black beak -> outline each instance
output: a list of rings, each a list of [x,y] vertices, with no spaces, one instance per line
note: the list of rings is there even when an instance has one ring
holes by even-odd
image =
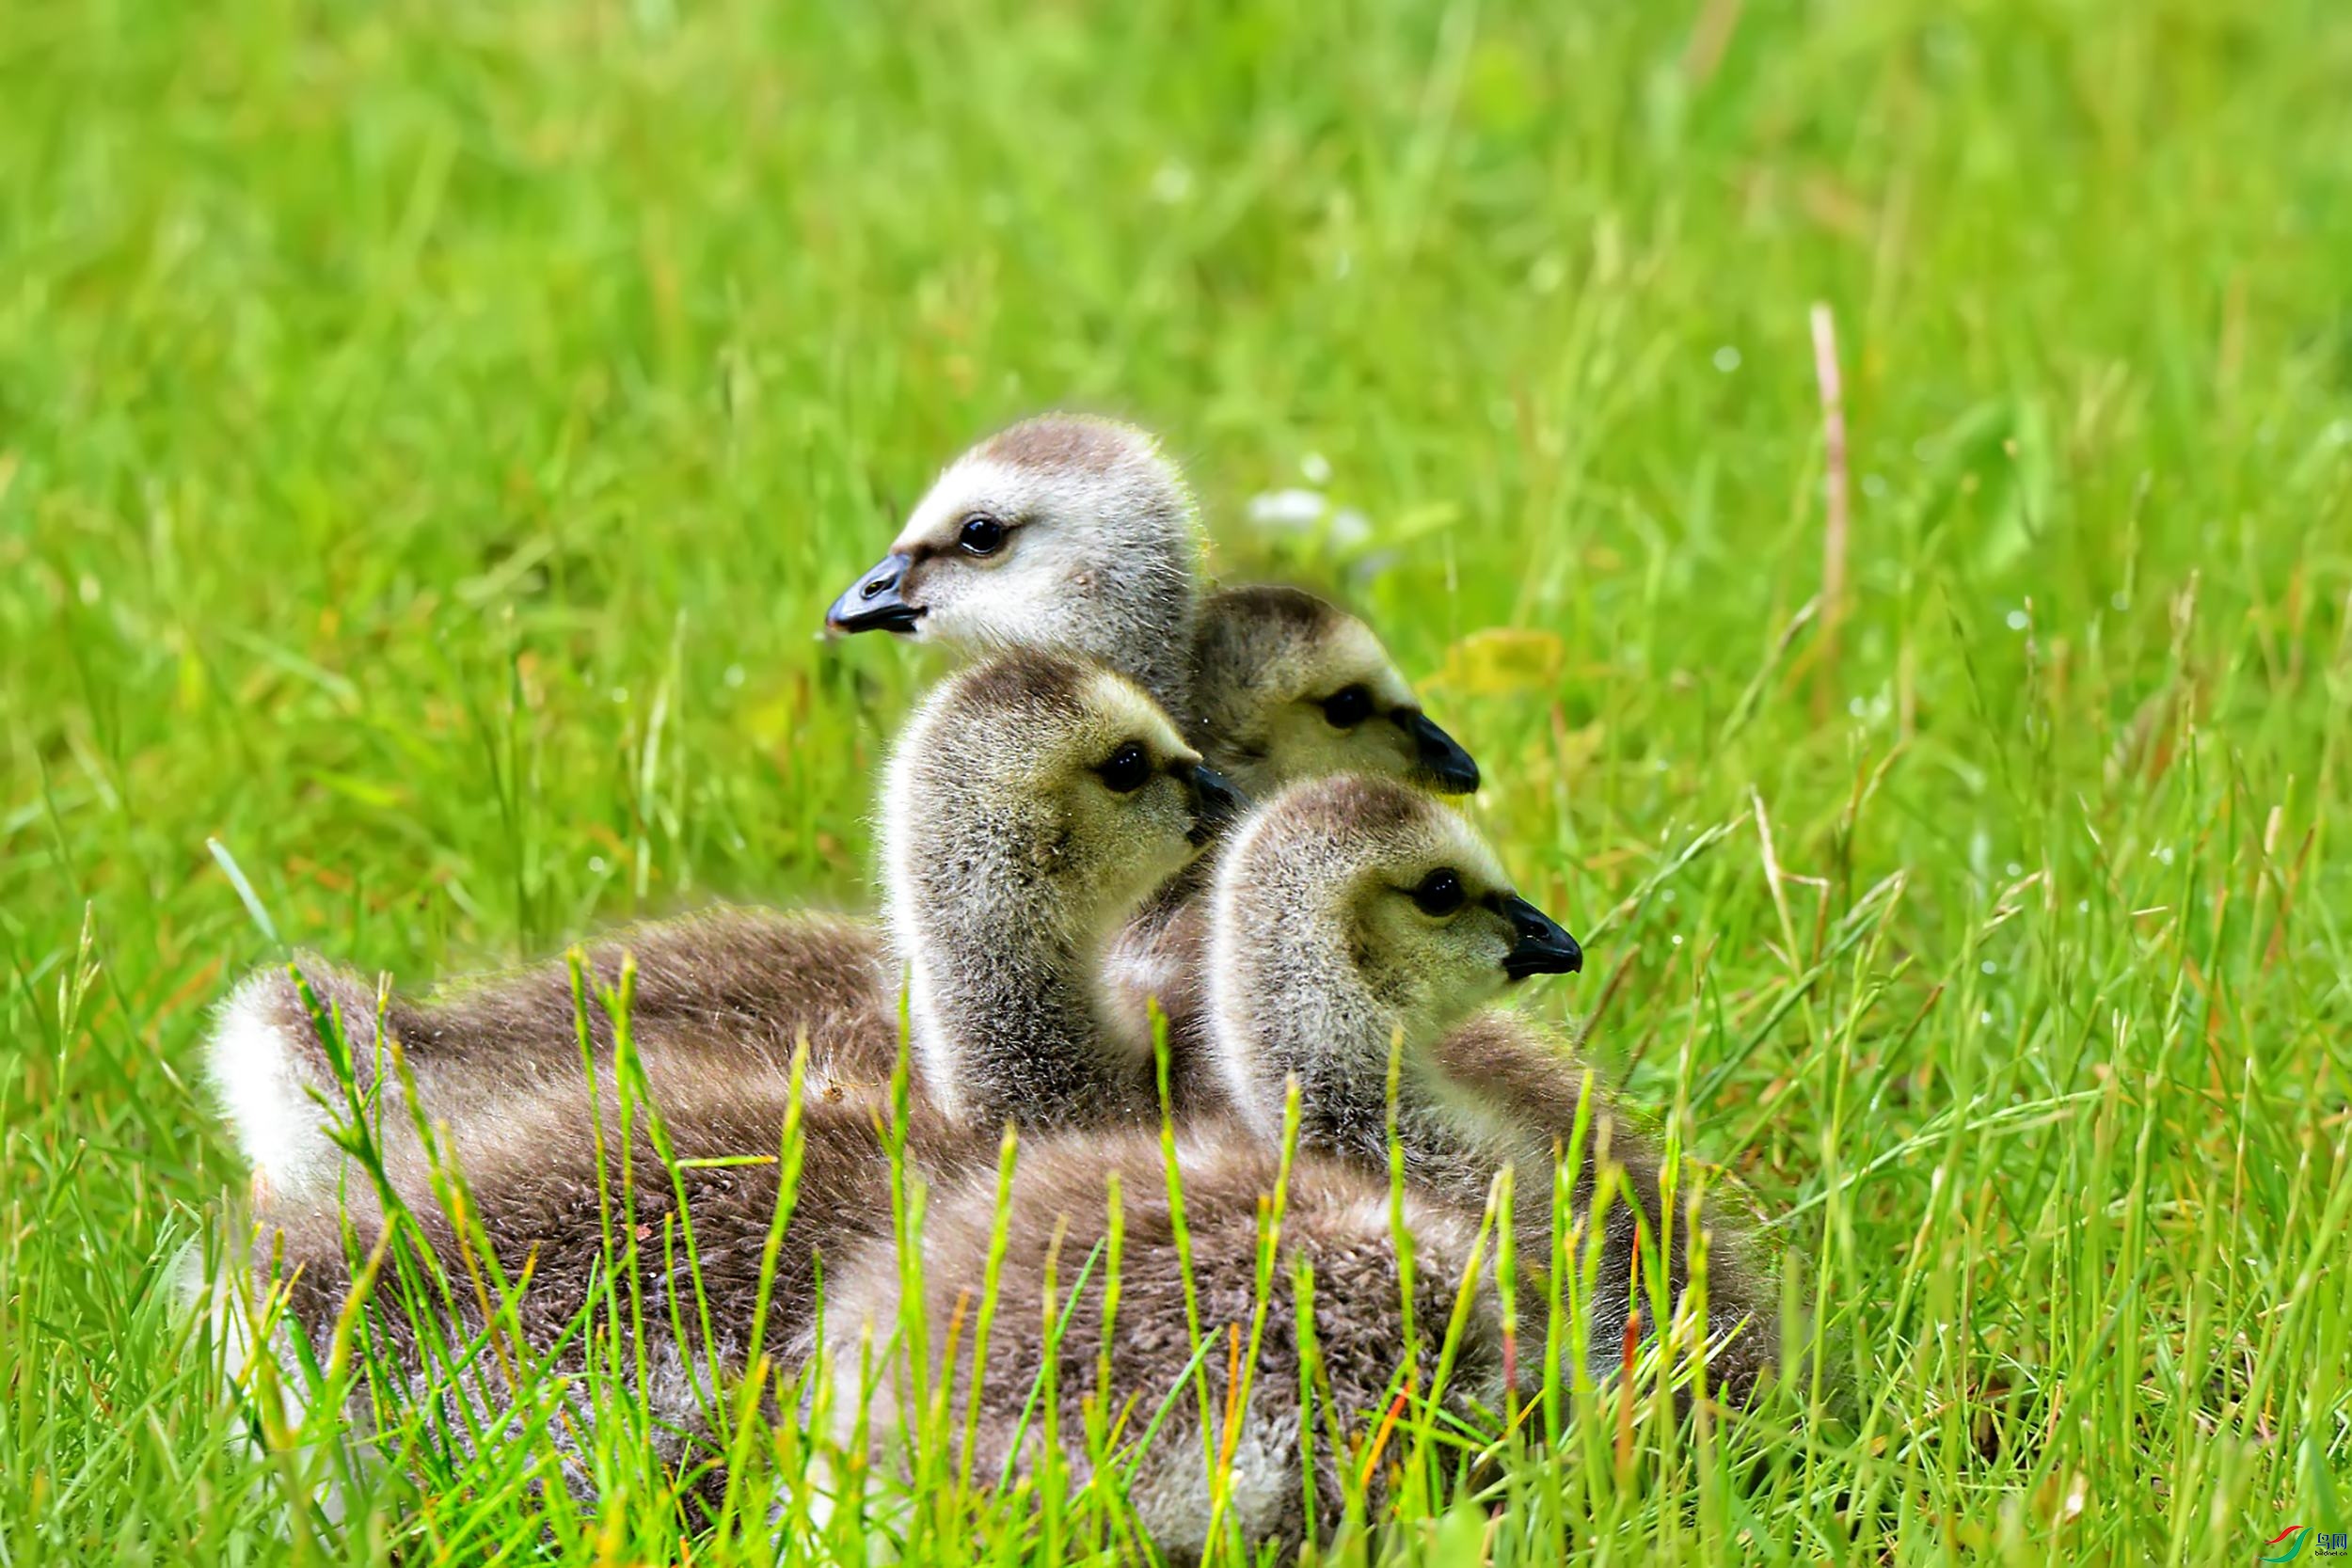
[[[849,633],[878,629],[899,633],[911,631],[925,611],[905,602],[900,593],[905,575],[914,563],[908,555],[894,552],[871,568],[836,599],[826,613],[827,629]]]
[[[1392,717],[1415,746],[1418,768],[1440,794],[1473,794],[1480,785],[1480,772],[1476,762],[1459,743],[1419,710],[1399,709]]]
[[[1500,897],[1495,907],[1512,926],[1516,942],[1502,962],[1506,974],[1515,980],[1540,974],[1580,973],[1582,966],[1582,951],[1574,938],[1564,928],[1526,900],[1513,894]]]
[[[1189,777],[1195,810],[1195,823],[1188,837],[1196,847],[1203,846],[1215,840],[1247,807],[1247,800],[1223,775],[1204,765],[1195,765]]]

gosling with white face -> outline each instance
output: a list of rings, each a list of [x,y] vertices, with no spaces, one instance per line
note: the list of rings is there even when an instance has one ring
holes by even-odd
[[[918,504],[885,558],[842,594],[827,614],[828,628],[843,634],[875,629],[965,651],[1037,650],[1088,658],[1129,675],[1163,705],[1213,763],[1250,792],[1339,770],[1391,774],[1443,794],[1474,791],[1479,774],[1468,753],[1424,715],[1385,650],[1363,622],[1300,590],[1260,584],[1200,596],[1201,533],[1193,495],[1181,471],[1149,432],[1107,420],[1055,413],[1021,422],[981,442],[947,467]]]
[[[839,596],[826,618],[835,631],[887,630],[913,640],[981,652],[1038,651],[1089,659],[1123,673],[1184,722],[1200,548],[1195,504],[1187,483],[1150,434],[1112,420],[1055,414],[1017,424],[979,443],[948,467],[914,510],[885,557]]]

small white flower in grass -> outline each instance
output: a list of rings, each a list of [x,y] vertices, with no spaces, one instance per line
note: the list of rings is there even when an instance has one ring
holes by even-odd
[[[1327,520],[1332,543],[1350,549],[1368,542],[1373,532],[1371,519],[1359,510],[1346,507],[1334,512],[1327,497],[1318,490],[1294,487],[1261,493],[1248,502],[1248,515],[1252,522],[1275,531],[1296,533],[1310,533]]]
[[[1989,975],[1997,973],[1997,965],[1993,960],[1985,960],[1980,964],[1981,973]]]
[[[1332,467],[1327,458],[1322,452],[1311,451],[1300,459],[1300,469],[1303,476],[1311,484],[1318,487],[1327,486],[1332,476]]]
[[[2169,866],[2174,863],[2175,854],[2173,847],[2168,845],[2159,847],[2154,853],[2155,857],[2164,864]]]
[[[594,875],[604,875],[610,869],[607,861],[601,856],[591,856],[587,863],[587,867]]]
[[[1980,1023],[1989,1025],[1993,1022],[1992,1015],[1989,1010],[1980,1011],[1979,1020]]]
[[[1682,936],[1678,933],[1672,936],[1671,942],[1674,946],[1679,946],[1683,944],[1684,940]]]
[[[2029,624],[2029,618],[2024,610],[2012,610],[2006,615],[2006,624],[2012,631],[2025,631]]]
[[[2023,867],[2021,863],[2012,861],[2006,864],[2006,874],[2012,878],[2023,875]]]
[[[744,685],[746,678],[746,672],[740,664],[730,664],[723,673],[723,678],[725,685],[732,689],[739,689]]]
[[[1192,196],[1195,186],[1195,178],[1190,166],[1178,160],[1170,159],[1161,164],[1152,177],[1150,187],[1152,198],[1163,204],[1177,205],[1187,201]]]
[[[1742,357],[1739,349],[1729,343],[1717,347],[1710,358],[1717,372],[1726,374],[1736,372],[1742,363]]]
[[[2087,914],[2090,911],[2090,907],[2087,899],[2078,902],[2077,909],[2078,912]]]
[[[1321,521],[1328,508],[1327,500],[1320,491],[1299,488],[1288,488],[1258,494],[1248,502],[1248,515],[1254,524],[1295,532],[1309,528]]]
[[[1670,904],[1676,901],[1677,895],[1676,891],[1672,889],[1667,889],[1661,892],[1661,902]]]

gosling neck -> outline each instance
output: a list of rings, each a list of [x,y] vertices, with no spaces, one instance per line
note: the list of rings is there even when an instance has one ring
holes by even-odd
[[[1281,895],[1263,904],[1274,913],[1255,922],[1235,919],[1227,900],[1221,898],[1210,955],[1211,1028],[1231,1097],[1252,1130],[1270,1143],[1281,1137],[1288,1082],[1299,1085],[1300,1144],[1385,1169],[1389,1159],[1391,1058],[1398,1058],[1394,1128],[1407,1175],[1417,1187],[1480,1206],[1500,1165],[1541,1155],[1512,1117],[1443,1070],[1438,1047],[1451,1020],[1415,1017],[1372,993],[1354,964],[1343,926],[1311,905]]]
[[[893,876],[891,924],[901,964],[908,975],[910,1028],[929,1095],[947,1116],[968,1124],[1050,1127],[1137,1118],[1152,1105],[1144,1068],[1108,1027],[1098,974],[1117,921],[1070,917],[1058,890],[1031,867],[991,863],[987,856],[950,847],[935,861],[947,871],[918,868]],[[992,896],[973,896],[975,889],[993,889]]]
[[[1192,708],[1192,653],[1198,609],[1196,569],[1183,547],[1172,545],[1168,548],[1148,547],[1127,564],[1122,610],[1078,632],[1074,651],[1131,678],[1156,701],[1189,737],[1195,725]]]

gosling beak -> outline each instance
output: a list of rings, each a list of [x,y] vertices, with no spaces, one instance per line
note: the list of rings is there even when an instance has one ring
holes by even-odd
[[[1538,974],[1580,973],[1583,964],[1581,947],[1574,938],[1564,928],[1526,900],[1513,894],[1501,897],[1494,907],[1511,925],[1516,942],[1502,962],[1507,977],[1515,981]]]
[[[924,613],[923,609],[908,605],[901,595],[902,583],[914,562],[906,553],[892,553],[866,573],[833,603],[826,615],[827,629],[844,634],[878,629],[902,634],[912,631]]]
[[[1480,772],[1476,762],[1455,739],[1417,709],[1398,709],[1392,717],[1415,748],[1417,768],[1440,794],[1473,794],[1480,785]]]
[[[1201,847],[1215,840],[1247,807],[1247,799],[1222,774],[1204,765],[1195,765],[1188,779],[1193,798],[1195,821],[1188,836],[1194,847]]]

